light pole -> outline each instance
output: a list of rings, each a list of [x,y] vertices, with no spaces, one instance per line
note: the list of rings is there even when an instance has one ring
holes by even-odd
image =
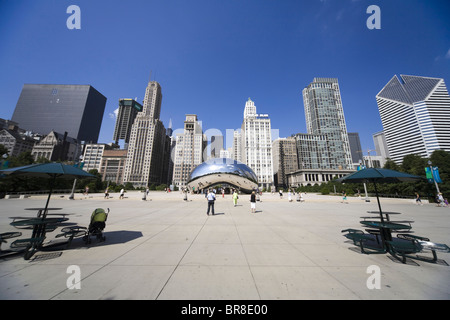
[[[430,161],[429,159],[428,164],[430,168],[432,177],[433,177],[433,181],[434,181],[437,192],[439,195],[440,191],[438,185],[434,177],[432,165],[431,159]]]
[[[77,179],[74,179],[74,181],[71,193],[68,199],[70,200],[74,200],[74,195]],[[79,162],[77,166],[78,168],[80,164],[81,164],[83,157],[81,154],[79,158]]]
[[[372,151],[376,151],[374,150],[367,150],[368,154],[368,161],[369,167],[373,167],[372,158],[371,160],[370,152]]]
[[[364,181],[363,186],[364,184],[365,196],[365,202],[370,202],[370,200],[368,196],[366,183]],[[364,161],[360,160],[359,159],[360,167],[362,166],[362,162]]]

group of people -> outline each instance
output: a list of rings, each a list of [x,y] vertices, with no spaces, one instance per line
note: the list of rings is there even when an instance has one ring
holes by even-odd
[[[207,200],[208,204],[207,213],[208,217],[210,213],[211,212],[213,216],[215,214],[214,209],[214,205],[216,198],[215,191],[214,193],[213,189],[209,189],[205,196]],[[256,212],[256,195],[255,191],[252,191],[252,193],[250,196],[251,212],[254,213]],[[233,189],[232,196],[234,207],[238,206],[237,205],[237,200],[240,198],[236,189]],[[224,192],[222,192],[222,197],[224,197]]]
[[[443,196],[441,192],[438,192],[435,198],[436,206],[440,206],[447,207],[449,206],[448,200],[445,198]],[[417,205],[423,205],[419,194],[416,191],[415,196],[416,194],[416,198],[415,200]]]
[[[296,194],[294,190],[289,189],[288,192],[288,201],[290,202],[294,201],[293,200],[292,196]],[[299,202],[304,202],[304,200],[302,192],[298,192],[297,194],[296,201]],[[281,189],[277,192],[279,192],[280,199],[283,199],[283,190]]]
[[[105,193],[104,191],[105,196],[104,194],[104,199],[109,199],[109,188],[106,188]],[[120,190],[119,199],[123,199],[124,198],[124,194],[125,190],[123,188]]]

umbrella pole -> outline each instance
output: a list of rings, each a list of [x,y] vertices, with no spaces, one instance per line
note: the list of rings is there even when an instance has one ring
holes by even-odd
[[[374,185],[376,196],[379,209],[380,217],[381,218],[381,222],[384,222],[382,211],[379,199],[378,190],[377,192],[376,182],[374,182]]]
[[[42,218],[45,219],[47,214],[47,210],[51,195],[55,180],[56,180],[56,175],[54,175],[53,178],[50,183],[50,188],[48,197],[46,203],[45,208],[43,213]]]

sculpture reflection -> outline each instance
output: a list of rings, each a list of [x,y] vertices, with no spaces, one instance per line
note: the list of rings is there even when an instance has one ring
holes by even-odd
[[[225,183],[229,184],[245,192],[249,192],[258,187],[256,175],[251,168],[239,161],[227,158],[213,158],[197,166],[190,174],[187,185],[190,188],[203,189],[216,184]]]

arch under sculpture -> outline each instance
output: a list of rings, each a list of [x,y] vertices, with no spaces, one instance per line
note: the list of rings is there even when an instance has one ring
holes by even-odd
[[[258,187],[257,181],[257,177],[253,170],[246,165],[239,161],[227,158],[213,158],[197,166],[190,174],[187,185],[189,188],[202,189],[206,188],[210,186],[222,183],[226,183],[234,186],[245,192],[250,192]]]

